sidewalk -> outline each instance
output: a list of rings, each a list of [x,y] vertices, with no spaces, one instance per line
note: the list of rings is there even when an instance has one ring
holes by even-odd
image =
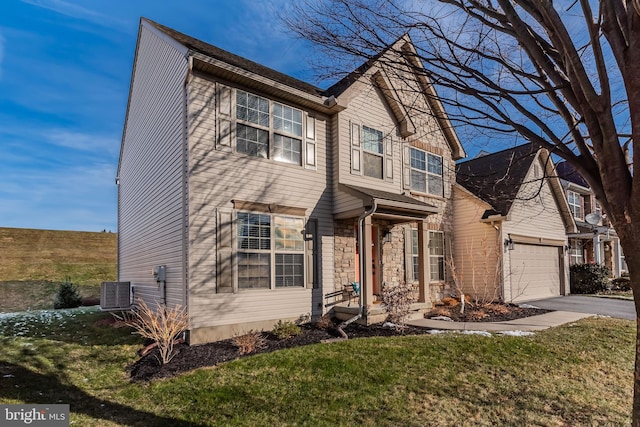
[[[545,329],[576,321],[594,315],[590,314],[561,311],[555,311],[547,313],[515,320],[500,322],[459,322],[442,320],[424,319],[417,319],[407,322],[408,325],[432,329],[447,330],[466,330],[496,332],[505,331],[536,331]]]

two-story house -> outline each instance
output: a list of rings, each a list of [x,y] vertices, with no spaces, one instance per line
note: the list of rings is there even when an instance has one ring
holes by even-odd
[[[577,233],[569,233],[570,255],[570,264],[593,263],[602,264],[608,267],[613,277],[618,277],[627,271],[623,253],[616,233],[611,225],[589,185],[579,173],[568,162],[560,162],[557,166],[557,171],[562,183],[570,209],[578,228]]]
[[[129,283],[134,297],[188,308],[190,343],[208,342],[251,330],[269,329],[278,320],[322,315],[328,310],[325,295],[353,282],[360,283],[361,304],[331,306],[346,318],[360,313],[364,322],[374,321],[382,287],[406,281],[414,283],[420,307],[429,307],[449,286],[445,265],[447,239],[452,235],[451,196],[455,161],[465,154],[432,87],[415,59],[412,42],[407,36],[326,91],[143,18],[140,24],[118,169],[118,281]],[[387,60],[397,65],[392,69],[384,66]]]

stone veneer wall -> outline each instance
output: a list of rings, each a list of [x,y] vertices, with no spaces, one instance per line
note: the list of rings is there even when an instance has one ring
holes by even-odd
[[[382,281],[388,285],[396,286],[406,281],[405,266],[405,227],[417,227],[417,223],[409,223],[393,225],[386,221],[373,220],[380,228],[382,240],[382,231],[391,226],[391,233],[387,242],[382,241],[382,251],[381,255],[383,264]],[[335,276],[335,286],[338,290],[343,286],[355,280],[356,262],[355,256],[357,243],[355,234],[356,220],[334,220],[334,233],[335,253],[334,258]],[[438,302],[444,297],[450,294],[452,287],[450,281],[439,283],[430,284],[432,302]],[[450,232],[451,221],[442,221],[443,215],[435,215],[429,218],[428,225],[429,230]],[[450,208],[450,204],[443,201],[442,209]],[[449,253],[448,244],[451,239],[447,239],[445,243],[447,254]],[[451,276],[448,271],[444,274],[447,279]],[[449,228],[445,228],[448,224]]]
[[[355,280],[356,264],[355,254],[357,245],[355,232],[356,226],[356,219],[349,219],[345,220],[334,220],[334,265],[335,269],[334,284],[336,290],[339,289]]]

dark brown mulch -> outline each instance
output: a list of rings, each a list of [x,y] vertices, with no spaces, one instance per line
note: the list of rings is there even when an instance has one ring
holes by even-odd
[[[283,349],[318,343],[324,340],[336,338],[340,336],[335,328],[336,323],[325,329],[321,329],[309,324],[301,326],[302,334],[288,339],[279,339],[274,335],[267,332],[263,334],[266,339],[266,346],[252,353],[245,355],[240,354],[232,339],[225,340],[207,344],[190,346],[183,344],[175,346],[176,354],[169,364],[161,366],[158,362],[157,349],[152,351],[129,367],[131,380],[135,382],[147,381],[155,379],[170,377],[195,369],[208,366],[214,366],[218,364],[254,354],[270,352]],[[477,321],[490,322],[511,320],[545,313],[551,311],[531,308],[522,308],[515,305],[501,304],[492,304],[484,307],[475,307],[467,306],[464,315],[460,315],[460,306],[439,306],[425,317],[436,315],[445,315],[456,321]],[[353,323],[343,329],[350,339],[383,336],[417,335],[429,333],[428,329],[409,326],[400,331],[392,327],[386,327],[380,324],[365,326]]]
[[[461,305],[449,306],[438,306],[424,317],[445,316],[450,318],[454,321],[463,322],[497,322],[513,320],[543,314],[552,311],[538,308],[527,308],[512,304],[499,304],[473,305],[467,304],[464,313],[460,313]]]
[[[265,332],[266,344],[263,348],[246,355],[241,355],[231,339],[206,344],[190,346],[183,344],[177,345],[175,349],[177,353],[168,364],[160,366],[157,357],[157,350],[152,351],[129,367],[131,380],[137,382],[169,377],[195,369],[208,366],[214,366],[218,364],[251,355],[318,343],[324,340],[336,338],[340,336],[334,326],[326,329],[320,329],[310,325],[301,325],[301,335],[286,339],[279,339],[270,333]],[[384,336],[416,335],[428,333],[427,329],[408,326],[402,331],[380,325],[363,326],[356,324],[351,324],[344,329],[350,339],[367,337]]]

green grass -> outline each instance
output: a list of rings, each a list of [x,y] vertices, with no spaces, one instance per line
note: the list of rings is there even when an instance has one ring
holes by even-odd
[[[0,316],[0,403],[71,403],[72,425],[148,425],[337,426],[548,425],[626,425],[630,424],[635,326],[631,321],[600,318],[589,319],[526,337],[488,337],[454,334],[362,339],[330,344],[321,344],[262,354],[148,384],[130,384],[125,367],[135,360],[140,341],[126,329],[100,325],[107,314],[85,310],[23,314],[17,317]]]
[[[52,308],[55,295],[60,284],[68,278],[77,286],[83,297],[99,298],[99,286],[102,281],[115,281],[117,277],[116,269],[117,261],[117,235],[113,233],[64,231],[9,228],[0,228],[0,296],[0,313],[7,312]]]
[[[116,233],[45,230],[10,228],[0,228],[0,282],[39,281],[62,282],[71,277],[72,282],[81,285],[97,285],[103,281],[116,280],[117,248],[117,237]]]

